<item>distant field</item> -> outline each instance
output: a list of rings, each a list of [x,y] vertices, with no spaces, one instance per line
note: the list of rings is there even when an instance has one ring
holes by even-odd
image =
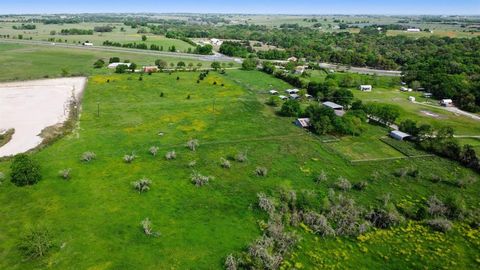
[[[144,43],[150,46],[150,44],[155,44],[159,46],[163,46],[165,51],[167,51],[169,47],[174,46],[178,50],[185,53],[189,48],[193,48],[191,45],[183,41],[175,39],[170,39],[163,36],[148,34],[144,34],[148,36],[146,43],[142,41],[142,34],[137,34],[138,28],[134,29],[121,23],[92,23],[64,24],[60,25],[56,24],[46,24],[36,23],[37,29],[33,30],[16,30],[12,29],[12,26],[17,25],[21,25],[21,23],[0,23],[0,35],[9,35],[12,37],[17,37],[20,33],[25,40],[31,37],[35,40],[42,40],[46,41],[50,38],[60,39],[67,43],[76,43],[88,41],[92,42],[96,45],[102,45],[103,42],[107,40],[123,43]],[[61,35],[60,32],[63,29],[69,29],[73,28],[89,30],[93,30],[95,26],[104,26],[109,25],[115,28],[110,32],[100,33],[96,32],[92,35]],[[57,35],[51,35],[50,31],[56,31]],[[119,29],[124,28],[124,33]]]
[[[6,44],[0,43],[0,67],[4,70],[0,74],[0,81],[17,80],[24,80],[42,78],[47,76],[52,77],[57,77],[61,75],[64,68],[70,74],[85,75],[94,74],[111,73],[106,69],[93,69],[93,63],[98,59],[104,59],[107,63],[110,57],[119,56],[123,60],[129,60],[136,63],[140,67],[143,65],[153,65],[156,59],[162,59],[170,63],[176,63],[183,60],[187,65],[190,63],[202,63],[203,67],[209,67],[211,63],[206,61],[188,60],[181,58],[158,56],[153,56],[130,53],[114,53],[91,50],[86,50],[26,45]]]

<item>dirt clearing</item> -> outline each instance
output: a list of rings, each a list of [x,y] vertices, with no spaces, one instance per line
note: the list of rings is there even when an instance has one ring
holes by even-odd
[[[0,130],[5,130],[14,129],[15,131],[10,141],[0,148],[0,157],[13,155],[27,151],[34,148],[39,145],[42,141],[40,134],[43,129],[47,127],[62,123],[68,118],[69,109],[69,105],[73,95],[79,99],[84,89],[87,79],[83,77],[75,77],[71,78],[65,78],[3,83],[0,84]]]

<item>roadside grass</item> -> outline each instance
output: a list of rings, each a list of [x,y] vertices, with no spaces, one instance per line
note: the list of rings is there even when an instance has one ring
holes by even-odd
[[[20,188],[6,181],[0,187],[0,251],[0,269],[66,268],[139,269],[221,269],[226,255],[240,251],[261,234],[259,223],[265,217],[254,208],[257,193],[278,194],[282,189],[309,190],[325,197],[340,176],[353,182],[369,181],[368,189],[343,192],[365,208],[381,205],[380,198],[389,192],[393,203],[411,202],[422,203],[434,193],[441,199],[453,194],[463,196],[469,209],[478,208],[480,185],[478,181],[465,189],[430,181],[430,174],[441,175],[447,182],[477,175],[455,163],[438,157],[363,163],[353,166],[316,137],[294,126],[289,118],[277,117],[271,108],[263,104],[266,96],[263,92],[272,86],[281,89],[289,85],[262,73],[232,70],[223,75],[213,72],[197,85],[197,72],[146,75],[141,82],[135,74],[98,74],[90,77],[84,97],[78,135],[68,135],[32,155],[41,165],[43,179],[35,186]],[[414,254],[408,262],[394,248],[425,251],[438,246],[429,242],[431,233],[423,226],[413,232],[376,230],[368,234],[389,235],[380,246],[372,235],[369,241],[352,238],[331,238],[315,240],[315,235],[302,233],[303,239],[289,261],[299,262],[308,269],[319,264],[316,257],[321,257],[325,266],[335,263],[338,268],[373,265],[396,270],[398,261],[405,268],[415,268],[431,261]],[[340,138],[339,149],[353,156],[399,156],[403,155],[378,139],[387,130],[372,125],[363,136]],[[55,247],[48,257],[36,261],[24,261],[16,247],[20,235],[35,224],[48,227],[54,237]],[[448,233],[443,236],[449,247],[464,251],[465,256],[455,257],[458,265],[475,268],[480,246],[468,236],[479,234],[477,230],[470,233]],[[198,188],[189,181],[192,170],[187,164],[196,160],[195,171],[216,177],[207,185]],[[220,167],[220,159],[235,155],[246,151],[249,160],[242,163],[233,161],[229,170]],[[393,177],[395,169],[415,166],[421,174],[416,179]],[[152,182],[150,190],[142,195],[134,191],[130,182],[148,177]],[[153,228],[161,234],[154,238],[145,236],[139,223],[147,217],[153,222]],[[89,163],[81,163],[79,157],[86,151],[95,151],[97,158]],[[58,176],[58,170],[71,167],[71,180],[65,181]],[[258,178],[253,172],[257,166],[267,167],[268,177]],[[189,139],[198,139],[200,145],[194,153],[185,146]],[[314,179],[323,170],[329,178],[324,183],[316,184]],[[138,157],[130,164],[123,162],[122,157],[133,152]],[[10,160],[0,162],[0,170],[8,175]],[[177,159],[165,160],[165,152],[176,150]],[[411,237],[425,240],[412,247],[407,241]],[[158,156],[153,157],[148,151],[151,146],[158,146]],[[380,265],[379,254],[390,257]],[[363,252],[360,245],[366,246],[371,252]],[[371,180],[372,173],[378,173],[378,179]],[[449,252],[445,260],[452,260]]]

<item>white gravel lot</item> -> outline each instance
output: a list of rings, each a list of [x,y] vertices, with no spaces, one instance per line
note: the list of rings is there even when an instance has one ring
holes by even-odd
[[[7,130],[13,128],[15,131],[10,142],[0,148],[0,157],[13,155],[25,152],[38,146],[42,141],[40,134],[43,129],[65,121],[68,116],[68,104],[72,97],[73,89],[77,98],[80,98],[85,86],[87,79],[83,77],[51,79],[29,81],[0,83],[0,130]]]

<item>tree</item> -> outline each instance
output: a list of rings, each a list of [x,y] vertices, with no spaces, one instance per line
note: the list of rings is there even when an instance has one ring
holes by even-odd
[[[180,61],[177,63],[177,67],[180,68],[185,68],[186,64],[184,63],[186,62]]]
[[[253,58],[248,58],[244,60],[242,64],[242,69],[247,70],[252,70],[256,69],[257,65],[257,60]]]
[[[280,111],[280,115],[285,116],[292,116],[296,117],[297,116],[301,113],[301,109],[300,104],[297,100],[287,100],[282,106]]]
[[[142,41],[146,42],[145,41],[147,40],[147,36],[146,35],[142,35]]]
[[[105,65],[105,61],[102,59],[98,59],[94,64],[94,68],[101,68]]]
[[[352,92],[350,90],[346,89],[340,89],[335,91],[334,90],[332,97],[332,101],[336,103],[345,106],[343,107],[348,107],[352,102],[354,97]]]
[[[118,57],[112,57],[109,59],[109,63],[119,63],[120,62],[120,58]]]
[[[121,74],[126,72],[128,68],[128,66],[126,65],[117,65],[115,69],[115,73],[117,73]]]
[[[155,60],[155,65],[161,70],[165,69],[166,67],[167,69],[168,63],[165,61],[160,59],[156,59],[158,60]]]
[[[11,169],[11,182],[18,186],[32,185],[38,182],[41,178],[40,168],[38,164],[27,155],[25,154],[18,154],[14,159],[10,167]]]
[[[211,68],[212,68],[216,71],[221,68],[221,64],[219,62],[215,61],[213,63],[212,61]]]

